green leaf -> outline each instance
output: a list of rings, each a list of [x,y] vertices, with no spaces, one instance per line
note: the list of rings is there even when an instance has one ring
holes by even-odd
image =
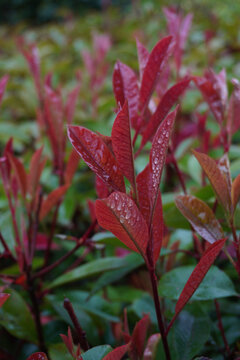
[[[73,360],[72,356],[69,353],[66,347],[63,343],[58,343],[60,344],[53,344],[49,349],[49,354],[51,358],[51,360]]]
[[[27,305],[22,297],[15,291],[9,288],[5,291],[11,295],[8,300],[0,310],[0,324],[11,334],[16,337],[20,339],[27,340],[36,343],[37,341],[37,335],[34,321]]]
[[[201,311],[200,307],[198,315],[196,312],[193,314],[187,311],[182,311],[179,317],[176,321],[174,325],[169,334],[168,340],[171,351],[172,358],[175,360],[190,360],[201,352],[210,335],[211,324],[208,317]],[[160,356],[162,348],[158,354],[159,358],[165,358]],[[160,349],[162,346],[160,342]]]
[[[49,289],[68,283],[75,281],[92,276],[101,274],[102,272],[115,270],[116,269],[124,268],[127,264],[127,262],[125,258],[108,257],[107,258],[103,258],[95,260],[89,263],[87,263],[61,276],[57,279],[48,285],[47,288]]]
[[[219,270],[216,266],[212,266],[205,277],[201,284],[192,297],[190,301],[197,300],[208,300],[217,298],[221,298],[238,295],[235,290],[233,284],[231,280],[223,271]],[[161,296],[177,301],[183,289],[195,267],[193,266],[184,266],[182,267],[178,267],[164,275],[162,277],[159,283],[158,289]]]
[[[98,291],[104,287],[123,278],[126,275],[135,269],[144,264],[144,261],[142,257],[135,253],[131,253],[125,257],[126,262],[126,266],[124,268],[115,270],[102,274],[100,278],[96,281],[93,288],[91,292],[91,296]]]
[[[157,321],[155,309],[154,304],[154,302],[151,296],[150,295],[145,293],[141,298],[133,302],[132,309],[136,314],[139,318],[142,318],[144,314],[149,314],[150,316],[151,322],[157,325]]]
[[[89,350],[82,355],[83,360],[100,360],[109,353],[112,349],[110,345],[100,345],[102,346],[97,346]]]

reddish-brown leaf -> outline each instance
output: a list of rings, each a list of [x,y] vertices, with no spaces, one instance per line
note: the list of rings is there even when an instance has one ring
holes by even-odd
[[[71,184],[73,177],[77,169],[80,159],[79,155],[74,148],[72,151],[69,157],[66,167],[64,177],[66,185],[67,184]]]
[[[41,161],[41,159],[43,147],[42,147],[36,151],[31,158],[30,167],[29,173],[27,177],[27,188],[30,195],[34,198],[35,192],[39,184],[39,180],[46,161],[46,160]]]
[[[48,360],[48,359],[45,353],[41,352],[37,352],[33,354],[28,357],[27,360]]]
[[[118,165],[113,155],[109,149],[100,136],[87,129],[83,127],[77,126],[68,126],[68,135],[71,142],[75,149],[83,159],[86,163],[96,174],[98,176],[115,190],[124,192],[125,190],[124,180]]]
[[[143,73],[141,85],[140,89],[139,104],[139,112],[142,113],[144,112],[147,106],[153,91],[159,75],[162,68],[168,55],[168,49],[170,44],[172,40],[172,36],[168,36],[159,41],[153,49],[150,54],[146,65]]]
[[[78,85],[68,94],[66,103],[65,107],[65,111],[67,122],[67,124],[71,124],[73,119],[76,105],[80,89],[80,85]]]
[[[70,185],[63,185],[65,186],[60,186],[60,187],[52,191],[42,203],[40,210],[40,212],[39,219],[42,220],[61,199],[62,197],[66,192],[69,186]]]
[[[151,180],[150,174],[150,170],[149,163],[144,169],[144,170],[137,175],[136,180],[137,185],[138,197],[139,207],[142,214],[148,224],[149,224],[150,217],[151,211],[151,206],[150,187],[149,181]]]
[[[151,248],[152,256],[154,263],[158,260],[162,244],[163,234],[163,229],[164,225],[163,220],[162,205],[161,196],[160,192],[158,192],[156,204],[152,203],[151,192],[150,193],[152,182],[149,165],[147,165],[143,171],[139,173],[136,179],[137,184],[138,196],[139,207],[142,214],[148,225],[150,225],[151,220],[151,227],[153,238],[153,243]],[[151,211],[153,211],[152,218],[151,217]]]
[[[18,182],[19,186],[21,190],[22,195],[25,199],[27,188],[27,175],[23,165],[18,159],[9,153],[8,152],[8,157],[15,172]]]
[[[106,199],[96,201],[95,209],[98,222],[100,226],[112,232],[122,242],[131,249],[142,254],[142,256],[145,256],[148,240],[148,227],[146,222],[134,201],[126,194],[118,192],[114,192]]]
[[[240,173],[234,180],[232,185],[231,194],[232,201],[233,207],[234,212],[235,210],[240,197]]]
[[[206,240],[210,243],[214,243],[215,242],[223,237],[223,231],[220,225],[213,212],[207,204],[193,196],[189,195],[178,195],[175,201],[177,207],[181,212],[188,220],[191,224],[196,232]]]
[[[153,258],[154,264],[156,263],[159,257],[162,245],[163,235],[164,226],[163,217],[162,203],[160,190],[158,194],[155,206],[153,210],[152,223],[153,246]]]
[[[130,182],[134,189],[135,187],[135,178],[133,156],[130,126],[128,110],[128,104],[129,103],[125,102],[123,108],[119,112],[113,124],[111,136],[113,149],[119,167],[122,172]]]
[[[217,198],[219,202],[222,206],[227,215],[230,215],[232,212],[231,196],[229,192],[228,184],[227,180],[225,176],[220,170],[217,165],[214,159],[210,158],[208,155],[195,151],[193,151],[193,153],[197,159],[208,178],[216,194]]]
[[[189,278],[177,302],[175,309],[175,313],[174,318],[175,318],[190,299],[201,283],[208,271],[211,266],[222,249],[225,243],[226,239],[222,239],[209,246],[205,252]]]
[[[0,293],[0,308],[10,296],[10,294],[4,293]]]
[[[104,356],[103,360],[121,360],[123,356],[124,356],[128,349],[128,344],[127,344],[120,346],[116,348],[115,349],[105,356]]]
[[[136,40],[138,56],[139,69],[140,75],[140,81],[142,81],[142,77],[144,72],[144,70],[148,61],[149,56],[149,52],[148,51],[141,42],[137,39]]]
[[[152,178],[152,182],[151,195],[152,202],[154,205],[157,198],[157,195],[159,188],[162,173],[165,162],[167,149],[168,149],[169,142],[174,122],[178,108],[177,108],[167,116],[162,122],[159,126],[157,131],[154,137],[150,154],[150,173]]]
[[[138,80],[133,70],[129,67],[121,62],[117,62],[114,69],[113,78],[113,88],[116,100],[116,102],[123,106],[125,101],[128,100],[129,113],[130,121],[133,127],[136,127],[136,123],[138,118],[138,107],[139,95]]]
[[[5,91],[6,85],[8,81],[8,77],[9,79],[8,75],[6,75],[2,77],[0,81],[0,104],[1,106],[2,99]]]
[[[186,79],[179,82],[170,88],[163,96],[156,110],[152,116],[145,130],[144,131],[141,144],[141,148],[153,137],[159,125],[168,113],[174,104],[177,100],[183,93],[189,85],[190,79]]]
[[[95,186],[96,192],[99,199],[107,198],[110,194],[110,191],[108,185],[97,176],[96,175]]]
[[[68,334],[67,336],[63,334],[60,334],[61,338],[68,350],[71,355],[74,356],[73,347],[73,341],[70,327],[68,327]]]
[[[231,176],[230,165],[228,155],[226,152],[219,160],[218,162],[218,166],[221,172],[225,177],[227,181],[229,194],[231,195],[232,181]]]
[[[137,360],[142,357],[144,349],[145,341],[147,333],[148,328],[150,323],[149,315],[145,315],[136,325],[133,331],[130,342],[129,347],[129,352],[130,356],[133,360]]]

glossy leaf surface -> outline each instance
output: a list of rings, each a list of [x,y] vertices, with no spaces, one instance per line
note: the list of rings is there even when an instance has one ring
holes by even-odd
[[[113,192],[107,199],[101,200],[96,200],[96,214],[99,225],[106,229],[110,231],[121,241],[128,247],[133,250],[140,253],[144,256],[145,254],[148,241],[148,229],[147,224],[141,213],[136,205],[132,199],[127,195],[123,193],[117,192]]]
[[[165,163],[166,155],[173,126],[177,111],[176,109],[168,115],[160,125],[154,137],[150,154],[150,175],[152,179],[151,197],[153,204],[156,201],[162,174],[163,168]]]
[[[153,49],[150,54],[146,65],[143,73],[141,85],[140,90],[139,105],[139,109],[140,113],[144,112],[147,106],[153,91],[160,72],[163,65],[168,54],[168,49],[173,37],[169,36],[164,38],[157,43]]]
[[[214,159],[210,158],[208,155],[195,151],[193,151],[193,153],[197,159],[207,176],[213,188],[220,203],[225,211],[228,215],[232,213],[231,194],[230,196],[228,184],[226,178],[222,173],[218,167]]]
[[[157,353],[157,349],[158,345],[161,340],[161,336],[158,332],[157,334],[154,334],[149,337],[146,347],[144,351],[143,360],[152,360],[156,359]]]
[[[90,168],[104,181],[114,189],[120,191],[125,191],[125,187],[123,177],[116,161],[109,149],[100,136],[85,128],[78,126],[68,126],[68,135],[71,142],[75,149],[83,159]]]
[[[190,79],[188,79],[179,82],[171,87],[163,96],[158,105],[156,110],[150,119],[148,124],[145,130],[144,131],[141,144],[141,148],[153,137],[158,127],[162,121],[166,116],[174,104],[183,93],[189,85]]]
[[[93,348],[87,351],[82,355],[82,359],[85,360],[102,360],[104,356],[106,356],[112,349],[110,345],[102,345],[94,347]]]
[[[175,201],[176,205],[181,212],[189,221],[197,233],[210,243],[213,243],[223,237],[223,231],[220,225],[213,212],[206,203],[193,196],[189,195],[179,195]]]
[[[182,309],[190,299],[200,284],[223,247],[225,243],[226,239],[222,239],[209,246],[209,248],[205,252],[189,278],[177,302],[175,309],[175,318]]]
[[[133,154],[131,137],[129,117],[128,110],[128,104],[129,103],[125,102],[123,108],[119,112],[114,122],[112,129],[111,137],[113,150],[120,169],[122,172],[130,182],[134,189],[135,186],[135,179],[133,158]]]

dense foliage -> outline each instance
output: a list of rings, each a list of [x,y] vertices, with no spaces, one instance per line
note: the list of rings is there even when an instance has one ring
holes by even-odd
[[[0,359],[56,360],[185,359],[238,359],[240,355],[240,309],[239,300],[240,256],[239,221],[240,173],[239,169],[240,91],[237,45],[235,28],[229,41],[229,27],[220,27],[222,18],[210,13],[209,18],[218,20],[216,28],[212,31],[207,20],[195,25],[192,13],[184,14],[172,8],[164,8],[159,16],[149,2],[144,2],[143,7],[133,6],[131,14],[125,19],[109,13],[100,18],[95,14],[79,22],[70,18],[63,24],[31,31],[22,29],[22,36],[11,35],[6,28],[2,28],[0,67],[0,113],[1,174],[0,201],[1,210],[0,225],[1,258],[0,289]],[[82,37],[95,24],[95,31]]]

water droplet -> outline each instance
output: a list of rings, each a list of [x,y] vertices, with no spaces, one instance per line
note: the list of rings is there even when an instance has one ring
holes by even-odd
[[[120,218],[120,222],[123,223],[124,223],[125,219],[121,214]]]

